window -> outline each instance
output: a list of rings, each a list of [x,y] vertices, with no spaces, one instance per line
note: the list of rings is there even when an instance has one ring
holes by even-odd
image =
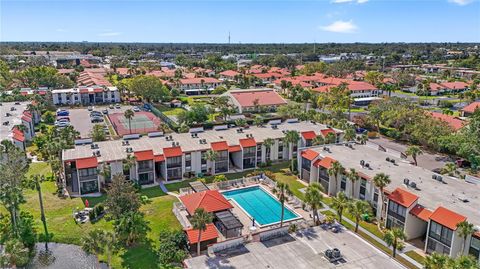
[[[359,199],[361,200],[365,200],[366,198],[366,180],[362,178],[361,180],[360,189]]]
[[[427,245],[427,253],[430,254],[433,252],[436,252],[442,254],[449,255],[450,253],[450,247],[446,246],[441,243],[438,242],[431,238],[428,238]]]
[[[176,167],[178,168],[171,168],[167,169],[167,180],[172,180],[181,179],[182,177],[182,171],[181,167]]]
[[[433,221],[431,221],[429,233],[429,237],[430,237],[449,247],[451,246],[451,242],[453,234],[452,230],[444,226]]]
[[[186,172],[190,172],[191,170],[191,153],[186,153],[185,156],[185,170]]]
[[[341,179],[341,183],[340,187],[341,191],[344,191],[345,193],[346,189],[346,181],[347,183],[346,177],[342,175]]]
[[[403,206],[393,201],[389,201],[388,206],[388,215],[392,216],[393,217],[402,221],[405,221],[406,213],[406,208]]]
[[[206,151],[202,151],[201,154],[201,169],[202,173],[206,173],[207,171],[207,166]]]
[[[80,178],[95,178],[97,175],[97,168],[87,168],[85,169],[80,169],[79,172]]]
[[[278,152],[278,159],[281,160],[283,159],[283,141],[279,141]]]
[[[138,164],[138,170],[147,170],[152,168],[152,162],[149,160],[145,160],[147,161],[139,161]]]
[[[181,167],[182,165],[182,157],[180,156],[176,157],[173,157],[167,158],[167,167],[171,168],[172,167]]]
[[[310,172],[311,168],[311,161],[305,158],[302,158],[302,169],[306,170],[306,171]]]
[[[141,173],[140,175],[139,173],[138,183],[141,185],[148,184],[153,182],[153,176],[151,176],[151,173]]]
[[[306,139],[306,145],[304,146],[308,147],[312,146],[312,140],[310,139]]]
[[[474,236],[472,236],[470,245],[469,254],[473,256],[478,260],[480,260],[480,238],[478,238]]]
[[[89,180],[91,181],[81,182],[80,184],[80,188],[81,194],[85,194],[97,192],[99,191],[98,186],[98,181],[96,180]]]

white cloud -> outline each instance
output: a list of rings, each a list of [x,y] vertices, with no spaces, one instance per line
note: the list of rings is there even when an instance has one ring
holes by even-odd
[[[370,0],[332,0],[332,3],[351,3],[355,2],[359,4],[362,4],[367,2]],[[469,0],[462,0],[464,1],[468,1]],[[461,0],[459,0],[461,1],[463,1]]]
[[[474,0],[448,0],[449,2],[462,6],[464,6],[472,2]]]
[[[353,22],[352,20],[348,21],[346,21],[338,20],[340,21],[336,21],[329,25],[323,26],[322,26],[319,28],[325,31],[340,33],[351,33],[355,32],[358,28]]]
[[[105,32],[97,34],[97,36],[103,37],[107,37],[118,36],[122,34],[119,32]]]

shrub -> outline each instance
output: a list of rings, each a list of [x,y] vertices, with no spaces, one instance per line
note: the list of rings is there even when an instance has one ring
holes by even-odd
[[[222,182],[227,180],[226,176],[222,174],[220,175],[216,175],[213,180],[213,182]]]

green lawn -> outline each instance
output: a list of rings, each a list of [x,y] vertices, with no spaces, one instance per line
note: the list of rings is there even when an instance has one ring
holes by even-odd
[[[160,111],[167,116],[178,116],[181,112],[186,111],[182,108],[173,108],[166,106],[165,106],[161,104],[156,104],[155,107],[156,108]]]
[[[290,175],[288,172],[290,168],[285,168],[275,173],[277,182],[287,183],[290,189],[294,195],[302,200],[304,200],[304,193],[303,193],[299,190],[307,187],[294,175]]]
[[[424,264],[425,260],[425,257],[421,255],[417,252],[413,250],[410,251],[406,252],[405,253],[405,254],[416,261],[421,264]]]
[[[174,202],[178,201],[176,197],[164,194],[158,186],[141,190],[142,195],[145,195],[150,198],[150,202],[141,207],[141,211],[145,213],[146,219],[149,223],[151,230],[148,234],[148,238],[149,242],[129,249],[123,250],[112,260],[114,268],[156,268],[156,262],[154,252],[159,233],[162,229],[181,229],[181,226],[172,212],[172,206]],[[105,200],[105,195],[93,198],[59,198],[55,193],[56,187],[54,182],[43,182],[41,185],[44,205],[48,228],[53,242],[67,243],[80,245],[83,237],[90,231],[94,229],[98,229],[113,230],[112,223],[102,219],[94,224],[89,223],[81,224],[76,224],[72,216],[74,210],[78,208],[80,209],[84,207],[84,200],[88,199],[90,207]],[[20,208],[29,212],[34,216],[37,231],[42,237],[43,231],[40,219],[38,194],[31,190],[26,190],[24,194],[27,202]],[[47,163],[32,163],[27,176],[34,174],[41,174],[46,175],[51,173],[50,168]],[[0,210],[1,213],[6,213],[3,207]]]

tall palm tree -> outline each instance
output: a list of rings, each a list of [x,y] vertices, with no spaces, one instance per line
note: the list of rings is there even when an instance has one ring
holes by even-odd
[[[332,202],[331,206],[337,211],[337,214],[339,218],[339,223],[343,222],[342,221],[343,212],[349,205],[349,200],[344,192],[343,191],[338,193],[337,194],[336,196],[332,198]]]
[[[324,140],[323,136],[316,136],[313,140],[313,142],[312,140],[313,145],[321,145],[325,144],[325,138]]]
[[[124,112],[124,117],[128,120],[129,130],[130,135],[131,133],[131,120],[134,116],[134,111],[130,109],[129,109]]]
[[[292,193],[290,189],[288,184],[280,182],[277,182],[277,186],[273,189],[273,192],[277,197],[281,204],[281,221],[280,225],[282,228],[283,224],[284,216],[284,211],[285,207],[284,205],[288,198],[288,195],[292,195]]]
[[[353,141],[356,136],[355,129],[351,127],[345,130],[344,139],[346,141]]]
[[[207,151],[205,155],[205,159],[210,162],[215,162],[218,156],[218,153],[215,151],[210,149],[210,150]],[[211,174],[212,171],[212,167],[209,168]]]
[[[274,142],[275,141],[271,138],[268,138],[264,140],[263,145],[265,146],[266,150],[266,160],[270,160],[271,147],[273,146]]]
[[[357,234],[358,230],[359,222],[362,215],[370,213],[370,205],[365,201],[359,200],[355,200],[350,203],[347,209],[350,214],[355,218],[355,231]]]
[[[315,225],[319,221],[318,210],[320,208],[324,205],[322,204],[323,196],[320,192],[324,192],[324,188],[320,184],[315,182],[309,185],[305,193],[305,200],[306,204],[310,206],[312,210],[313,221]]]
[[[423,154],[423,152],[420,147],[413,145],[412,145],[408,147],[405,153],[407,156],[411,156],[414,161],[415,166],[417,166],[417,157],[422,154]]]
[[[384,190],[387,185],[391,182],[389,175],[383,173],[379,173],[374,176],[373,181],[375,187],[379,189],[381,200],[381,207],[380,222],[378,222],[378,223],[379,228],[382,222],[383,224],[384,212],[385,208],[384,204],[385,198]]]
[[[40,175],[35,174],[30,177],[26,182],[26,186],[33,190],[36,190],[38,194],[40,210],[41,220],[42,221],[45,235],[45,249],[48,253],[48,246],[49,234],[48,232],[46,219],[44,210],[42,194],[41,188],[41,184],[40,183],[45,181],[45,177]]]
[[[298,132],[294,130],[289,130],[287,131],[286,131],[284,140],[288,145],[292,144],[292,147],[297,144],[300,138],[300,136]],[[290,168],[293,173],[294,170],[294,162],[293,153],[292,151],[292,155]]]
[[[424,261],[424,265],[426,269],[442,269],[446,268],[446,266],[450,258],[446,255],[441,254],[436,252],[434,252],[431,254],[426,256]]]
[[[384,236],[384,240],[387,244],[387,245],[392,247],[392,256],[394,259],[396,255],[396,251],[399,247],[402,240],[405,240],[406,236],[403,230],[397,227],[387,231]]]
[[[350,180],[351,184],[351,189],[352,197],[355,197],[356,192],[355,191],[355,184],[360,178],[360,177],[354,168],[350,168],[346,175],[349,180]]]
[[[122,161],[123,167],[123,171],[129,170],[129,174],[127,175],[130,175],[130,169],[135,165],[136,161],[136,159],[134,155],[128,154],[126,158]]]
[[[344,173],[345,169],[338,161],[334,161],[331,166],[327,171],[327,172],[329,176],[334,178],[335,182],[335,193],[338,187],[338,178],[342,175],[339,175]]]
[[[458,234],[459,232],[460,237],[462,237],[463,241],[462,247],[462,251],[461,252],[463,256],[465,246],[467,240],[467,237],[475,232],[475,226],[471,223],[469,223],[469,222],[465,220],[457,224]]]
[[[104,162],[102,166],[99,170],[98,174],[102,176],[105,182],[109,182],[111,179],[111,167],[108,163]]]
[[[197,254],[199,257],[200,253],[201,237],[202,232],[206,231],[207,228],[207,224],[211,223],[213,221],[213,217],[212,214],[206,211],[202,208],[197,208],[194,213],[190,221],[191,221],[193,229],[198,230]]]

